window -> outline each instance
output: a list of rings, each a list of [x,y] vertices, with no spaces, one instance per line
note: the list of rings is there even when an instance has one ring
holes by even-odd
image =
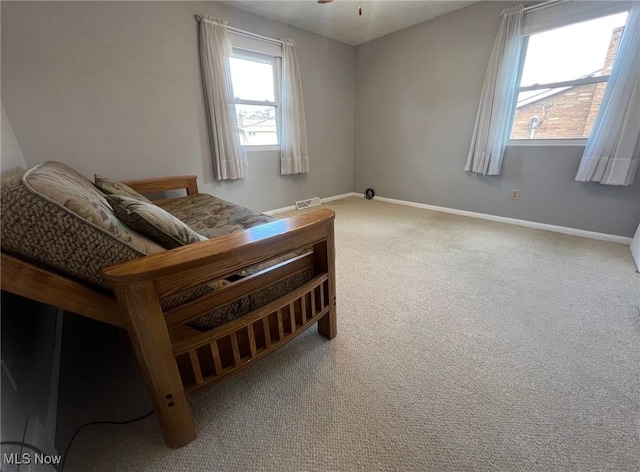
[[[252,147],[276,146],[279,144],[278,133],[278,119],[279,95],[277,57],[234,48],[234,53],[230,60],[231,74],[235,97],[234,101],[237,119],[239,137],[241,145]]]
[[[628,13],[623,12],[536,33],[527,37],[516,106],[511,133],[511,140],[578,139],[586,139],[590,135],[608,80]]]

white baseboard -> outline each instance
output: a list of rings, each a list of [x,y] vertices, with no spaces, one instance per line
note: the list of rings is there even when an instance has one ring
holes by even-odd
[[[330,202],[331,201],[338,200],[353,196],[357,196],[356,192],[351,192],[343,194],[322,198],[320,199],[322,203]],[[276,214],[289,211],[296,210],[295,204],[290,206],[284,207],[272,210],[264,211],[263,213],[270,216],[276,215]]]
[[[429,210],[486,220],[525,227],[570,235],[592,239],[605,241],[628,245],[631,243],[631,238],[627,237],[572,228],[524,220],[462,210],[425,204],[382,197],[374,197],[375,200]]]
[[[402,200],[375,196],[374,200],[417,208],[469,217],[508,224],[536,229],[592,239],[617,243],[627,245],[631,244],[632,238],[560,226],[530,221],[456,209]],[[352,192],[321,199],[323,203],[350,197],[357,197],[364,198],[363,193]],[[294,210],[296,206],[292,206],[265,212],[265,214],[272,215],[286,211]]]
[[[361,196],[360,194],[353,192],[349,192],[349,193],[323,198],[321,199],[323,203],[342,199],[354,196]]]
[[[271,216],[284,212],[296,210],[296,206],[295,205],[291,205],[291,206],[284,207],[276,209],[265,211],[261,213]]]

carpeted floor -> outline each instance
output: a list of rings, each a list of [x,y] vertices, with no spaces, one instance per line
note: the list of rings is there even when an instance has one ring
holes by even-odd
[[[640,467],[640,279],[626,246],[354,198],[325,205],[336,210],[338,338],[328,342],[311,329],[271,356],[228,380],[191,398],[199,438],[181,450],[165,449],[155,417],[125,426],[99,426],[86,429],[75,440],[66,471],[313,471],[398,470],[415,471],[639,471]],[[75,427],[86,420],[132,418],[150,408],[124,333],[68,316],[66,341],[63,363],[58,444],[62,448]]]

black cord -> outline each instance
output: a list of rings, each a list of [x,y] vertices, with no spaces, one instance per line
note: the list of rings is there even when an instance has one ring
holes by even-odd
[[[65,449],[59,470],[61,472],[63,471],[68,455],[70,449],[76,436],[86,427],[94,425],[124,425],[128,424],[145,419],[153,414],[155,410],[151,410],[151,411],[139,417],[132,419],[124,421],[99,421],[89,422],[82,425],[76,429],[69,442]]]
[[[17,446],[21,446],[21,448],[26,448],[44,456],[48,456],[50,455],[39,448],[31,444],[27,443],[23,441],[0,441],[0,446],[9,445]],[[50,466],[55,470],[62,470],[62,467],[57,467],[53,464],[46,464]]]
[[[97,421],[85,423],[76,429],[64,451],[60,465],[57,467],[53,464],[48,464],[55,470],[61,472],[63,471],[69,451],[77,435],[86,427],[94,425],[124,425],[145,419],[153,414],[154,410],[151,411],[139,417],[124,421]],[[50,455],[37,447],[23,441],[1,441],[0,446],[9,445],[20,446],[31,450],[44,456]],[[0,472],[3,470],[0,466]]]

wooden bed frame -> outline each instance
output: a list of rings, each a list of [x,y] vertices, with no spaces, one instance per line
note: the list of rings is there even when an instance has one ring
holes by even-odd
[[[199,243],[148,256],[104,269],[105,278],[114,290],[115,296],[7,254],[1,254],[1,288],[6,291],[61,308],[68,311],[127,329],[167,445],[173,448],[183,447],[195,439],[196,434],[186,394],[218,381],[246,367],[289,341],[316,322],[320,334],[329,339],[336,337],[334,211],[322,209]],[[267,286],[311,268],[315,271],[313,279],[272,303],[218,327],[204,332],[190,327],[187,323],[214,308],[242,298]],[[159,300],[229,276],[249,267],[308,246],[312,251],[236,281],[176,308],[163,311]],[[196,176],[187,175],[125,182],[142,194],[184,189],[189,195],[198,193]]]

